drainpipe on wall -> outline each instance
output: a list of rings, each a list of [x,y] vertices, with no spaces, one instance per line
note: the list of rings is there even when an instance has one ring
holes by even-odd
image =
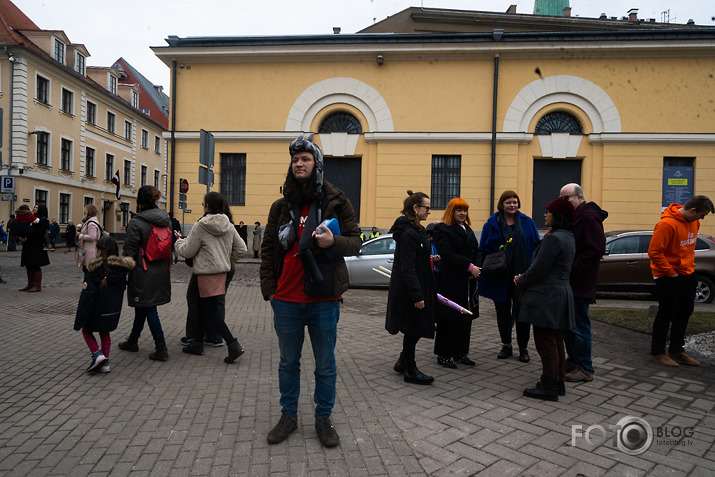
[[[493,106],[492,127],[491,150],[491,171],[490,194],[490,217],[494,212],[495,190],[495,171],[496,159],[497,109],[498,86],[499,64],[499,54],[496,54],[494,60],[494,72],[493,95]]]
[[[175,141],[176,119],[176,94],[177,64],[176,60],[172,60],[172,74],[171,97],[171,133],[170,142],[171,146],[170,165],[171,169],[170,178],[169,194],[170,198],[169,203],[169,210],[173,215],[174,207],[174,198],[175,176]]]
[[[13,158],[12,154],[13,148],[13,116],[14,70],[15,59],[11,52],[9,52],[7,46],[4,49],[10,63],[10,96],[9,100],[8,129],[8,176],[12,176],[12,166]],[[10,202],[10,214],[14,214],[14,198],[17,193],[13,192]],[[2,161],[0,156],[0,170],[2,167]]]

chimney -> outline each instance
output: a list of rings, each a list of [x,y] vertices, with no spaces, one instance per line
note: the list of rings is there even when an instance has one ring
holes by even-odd
[[[564,7],[563,10],[563,17],[571,17],[571,7]]]
[[[638,21],[637,17],[638,11],[640,9],[634,8],[633,8],[628,11],[628,21],[631,22],[636,22]]]
[[[507,11],[505,12],[508,14],[516,14],[517,12],[517,5],[510,5]]]
[[[340,34],[341,31],[341,27],[333,27],[333,33],[336,34]]]

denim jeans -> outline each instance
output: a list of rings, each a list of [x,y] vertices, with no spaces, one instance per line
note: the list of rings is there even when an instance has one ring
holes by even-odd
[[[334,350],[336,344],[337,326],[339,318],[339,305],[337,301],[331,301],[315,303],[295,303],[272,299],[271,303],[274,313],[274,326],[278,338],[280,351],[279,378],[280,402],[282,413],[293,417],[297,416],[298,402],[300,391],[300,362],[306,327],[307,325],[316,366],[314,373],[315,377],[314,401],[316,405],[315,412],[315,419],[330,417],[335,401],[335,390],[337,373]]]
[[[575,325],[572,330],[563,330],[564,341],[568,357],[568,361],[581,367],[590,373],[594,373],[592,361],[592,348],[591,327],[589,315],[589,298],[574,297]]]
[[[689,319],[694,309],[694,301],[697,282],[694,274],[671,277],[662,277],[655,280],[657,289],[659,305],[658,311],[654,320],[653,327],[651,350],[651,355],[665,354],[667,334],[670,327],[670,342],[668,348],[669,353],[679,353],[684,351],[684,337]]]
[[[157,307],[139,308],[135,306],[135,315],[132,330],[129,337],[138,339],[143,329],[145,320],[148,324],[156,346],[165,343],[165,340],[158,314]]]

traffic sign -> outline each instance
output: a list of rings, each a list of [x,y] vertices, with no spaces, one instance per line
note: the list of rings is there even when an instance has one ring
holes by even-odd
[[[188,192],[189,188],[189,184],[187,179],[180,179],[180,189],[183,194],[185,194]]]
[[[0,190],[0,192],[5,193],[13,193],[15,188],[15,179],[14,177],[4,176],[6,177],[2,177],[2,182]]]
[[[187,213],[191,213],[193,211],[190,209],[185,209],[184,211]]]
[[[184,193],[179,193],[179,200],[182,201],[186,201],[186,194]]]

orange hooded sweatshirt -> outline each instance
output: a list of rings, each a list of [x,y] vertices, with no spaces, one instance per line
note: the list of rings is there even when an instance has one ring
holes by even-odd
[[[661,214],[661,219],[655,227],[648,251],[651,262],[651,270],[655,278],[678,275],[688,275],[694,272],[694,253],[700,225],[700,221],[689,222],[685,220],[679,210],[683,205],[673,203]]]

